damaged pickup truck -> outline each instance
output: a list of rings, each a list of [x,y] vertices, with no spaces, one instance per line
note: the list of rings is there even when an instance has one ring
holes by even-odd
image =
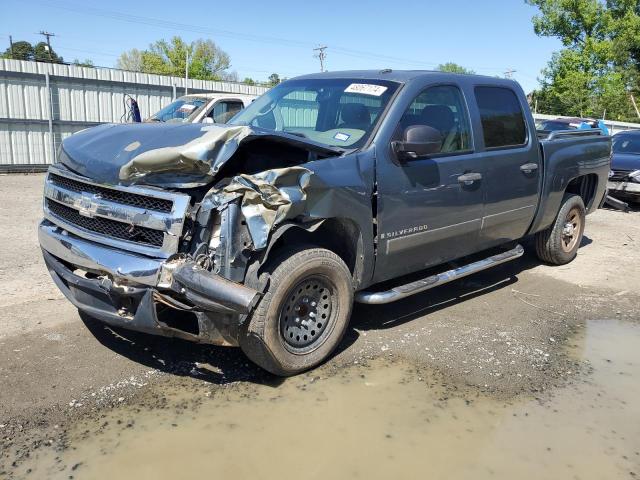
[[[585,226],[585,215],[597,209],[604,199],[610,162],[611,139],[598,130],[555,131],[539,137],[523,91],[514,81],[476,76],[383,70],[317,74],[286,81],[264,94],[224,126],[193,124],[165,125],[104,125],[75,134],[64,141],[58,164],[51,167],[45,181],[44,218],[38,230],[45,261],[57,286],[79,310],[109,325],[212,344],[238,346],[258,365],[278,375],[291,375],[318,365],[334,351],[347,328],[354,301],[382,305],[522,256],[519,240],[534,234],[537,254],[545,263],[566,264],[576,256]]]

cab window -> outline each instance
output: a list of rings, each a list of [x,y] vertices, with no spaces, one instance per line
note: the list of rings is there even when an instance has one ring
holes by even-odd
[[[238,101],[222,101],[217,103],[211,111],[208,116],[212,118],[215,123],[221,123],[223,124],[227,122],[237,113],[243,108],[243,103]]]
[[[439,153],[446,154],[453,154],[471,150],[470,122],[462,94],[457,87],[450,85],[429,87],[417,96],[404,114],[400,122],[399,135],[403,136],[408,127],[419,125],[431,127],[439,132],[442,140],[442,144]]]
[[[527,130],[521,105],[515,93],[510,89],[502,87],[476,87],[475,94],[480,113],[484,136],[485,147],[489,149],[504,148],[524,145],[527,141]]]

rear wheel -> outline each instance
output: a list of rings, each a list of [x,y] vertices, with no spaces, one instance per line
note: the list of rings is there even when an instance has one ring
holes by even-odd
[[[307,247],[284,252],[268,268],[270,276],[267,290],[254,311],[243,326],[239,340],[242,350],[253,362],[272,373],[282,376],[292,375],[314,367],[324,361],[336,348],[346,331],[353,303],[353,291],[350,272],[340,257],[326,249]]]
[[[548,263],[558,265],[563,265],[572,261],[576,256],[583,237],[585,225],[586,211],[582,198],[576,195],[567,195],[564,200],[554,224],[547,229],[536,234],[535,238],[536,252],[539,258]]]

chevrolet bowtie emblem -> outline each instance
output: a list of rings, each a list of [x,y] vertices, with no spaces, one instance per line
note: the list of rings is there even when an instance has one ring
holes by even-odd
[[[84,193],[82,193],[81,197],[76,203],[76,208],[78,208],[79,214],[86,217],[93,217],[97,210],[99,204],[95,201],[100,198],[99,195]]]

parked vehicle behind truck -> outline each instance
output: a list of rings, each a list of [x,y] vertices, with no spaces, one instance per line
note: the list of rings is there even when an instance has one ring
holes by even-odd
[[[79,310],[113,326],[219,345],[239,345],[251,360],[276,375],[291,375],[318,365],[334,351],[346,330],[354,301],[371,304],[389,303],[522,256],[519,240],[533,234],[538,257],[556,266],[574,260],[583,237],[586,215],[600,207],[607,187],[611,142],[599,129],[558,131],[538,136],[523,90],[514,81],[479,76],[385,70],[324,73],[287,80],[257,99],[227,125],[106,125],[66,138],[60,163],[50,168],[45,184],[44,219],[39,228],[40,244],[55,283]]]
[[[186,95],[178,98],[144,121],[147,122],[192,123],[214,123],[223,124],[230,120],[234,115],[247,106],[257,97],[253,95],[241,94],[207,93]]]
[[[613,138],[611,170],[608,185],[610,195],[638,204],[640,204],[640,131],[627,131],[616,134]]]

